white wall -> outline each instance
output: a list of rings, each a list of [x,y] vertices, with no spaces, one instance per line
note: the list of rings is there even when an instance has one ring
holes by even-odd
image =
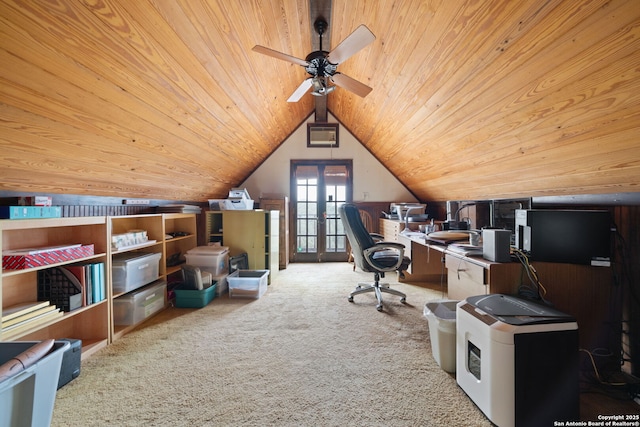
[[[354,136],[341,126],[339,130],[339,148],[308,148],[306,138],[307,127],[304,122],[239,188],[247,188],[249,194],[254,200],[258,201],[262,195],[273,194],[280,194],[290,196],[290,159],[351,159],[353,163],[353,201],[376,201],[417,202],[416,198],[375,158],[366,150]],[[336,122],[335,118],[329,114],[328,122]],[[308,121],[313,123],[314,117],[313,113]]]

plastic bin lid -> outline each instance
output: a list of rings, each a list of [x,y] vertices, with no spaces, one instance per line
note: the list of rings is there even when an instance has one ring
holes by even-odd
[[[459,301],[447,300],[441,301],[435,301],[429,302],[425,305],[424,314],[426,316],[433,315],[439,319],[452,320],[456,320],[456,306]]]
[[[130,252],[128,253],[123,253],[117,254],[113,256],[113,261],[121,263],[125,263],[147,257],[152,258],[160,258],[162,254],[160,253],[138,252]]]
[[[215,255],[222,254],[228,252],[229,248],[225,246],[198,246],[187,251],[187,254],[194,255]]]
[[[490,294],[470,297],[465,301],[489,315],[505,323],[513,325],[559,323],[574,322],[575,318],[570,315],[553,308],[531,301],[512,296],[500,294]]]

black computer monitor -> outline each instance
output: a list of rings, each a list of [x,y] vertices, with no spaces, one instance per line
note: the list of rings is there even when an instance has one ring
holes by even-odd
[[[531,209],[516,211],[517,239],[517,247],[529,252],[531,260],[538,261],[594,265],[608,265],[610,258],[611,234],[611,214],[605,210],[566,210],[544,209]]]

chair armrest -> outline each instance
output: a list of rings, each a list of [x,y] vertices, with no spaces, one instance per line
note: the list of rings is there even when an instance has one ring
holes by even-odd
[[[402,263],[404,258],[404,253],[405,245],[397,242],[383,242],[376,243],[376,244],[364,250],[363,251],[364,259],[372,268],[387,271],[393,271],[398,269]],[[379,264],[375,264],[373,257],[374,257],[375,253],[383,251],[389,251],[389,250],[393,251],[397,253],[397,260],[395,265],[386,268],[382,268]]]
[[[370,236],[373,238],[374,242],[378,243],[383,241],[384,240],[384,236],[382,234],[374,233],[370,233]]]

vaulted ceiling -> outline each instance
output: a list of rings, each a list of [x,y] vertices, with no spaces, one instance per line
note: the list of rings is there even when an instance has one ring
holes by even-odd
[[[0,189],[5,190],[202,201],[226,196],[230,187],[238,185],[314,111],[314,97],[308,94],[295,104],[286,100],[307,76],[302,67],[251,51],[257,43],[302,59],[312,51],[313,20],[310,3],[299,0],[0,0]],[[377,36],[375,41],[342,64],[337,70],[374,88],[364,99],[340,87],[326,97],[327,109],[420,200],[436,200],[639,191],[640,179],[640,10],[637,0],[334,0],[320,3],[330,6],[328,51],[363,23]]]

